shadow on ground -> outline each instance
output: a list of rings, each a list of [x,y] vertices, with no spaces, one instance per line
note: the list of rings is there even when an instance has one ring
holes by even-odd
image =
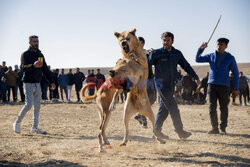
[[[150,159],[153,160],[158,160],[166,162],[178,162],[195,165],[203,165],[222,166],[250,166],[250,159],[239,157],[241,156],[235,156],[225,155],[210,153],[203,153],[191,155],[189,155],[181,153],[176,153],[173,155],[166,155],[166,158],[163,154],[159,154],[161,155],[161,157],[154,159]],[[200,160],[203,156],[205,158],[209,157],[218,159],[219,160],[207,161],[197,160],[198,157]],[[145,160],[145,158],[132,157],[128,157],[131,158],[134,160]],[[224,160],[231,161],[227,163],[223,163],[219,161]],[[196,159],[192,159],[192,158],[196,158]],[[173,157],[168,157],[171,156]]]
[[[66,161],[62,160],[49,160],[51,161],[43,162],[27,164],[22,163],[18,162],[4,161],[0,161],[0,167],[37,167],[50,166],[50,167],[65,166],[80,167],[84,167],[84,166],[79,164]]]

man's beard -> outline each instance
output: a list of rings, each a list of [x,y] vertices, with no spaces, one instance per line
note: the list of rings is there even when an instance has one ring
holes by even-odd
[[[30,47],[34,50],[38,50],[38,44],[37,46],[35,45],[36,46],[32,46]]]

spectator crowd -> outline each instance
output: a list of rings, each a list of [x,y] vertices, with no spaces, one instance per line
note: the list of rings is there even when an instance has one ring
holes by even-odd
[[[58,102],[72,102],[71,98],[72,94],[72,89],[74,86],[77,99],[76,102],[80,102],[80,91],[84,83],[95,82],[96,86],[89,88],[88,95],[93,95],[100,87],[106,80],[104,75],[101,73],[100,69],[96,69],[96,75],[94,70],[88,70],[87,76],[77,68],[74,74],[72,69],[70,68],[66,74],[64,69],[57,69],[51,70],[49,65],[48,67],[53,74],[54,79],[56,87],[54,90],[50,90],[51,86],[45,76],[43,76],[41,81],[42,99],[43,101]],[[4,60],[0,66],[0,102],[4,104],[12,101],[15,102],[24,102],[25,100],[22,77],[23,77],[23,72],[18,65],[14,66],[13,70],[11,66],[7,66]],[[209,72],[201,81],[201,85],[198,89],[199,90],[197,93],[197,88],[198,86],[194,79],[189,75],[182,75],[181,70],[179,70],[177,75],[177,79],[175,85],[175,98],[178,104],[206,104],[207,94],[208,80]],[[239,89],[240,93],[239,98],[239,105],[249,105],[249,91],[248,78],[240,71],[239,82]],[[122,104],[126,99],[126,91],[120,94],[119,100]],[[231,93],[233,89],[233,76],[231,73],[230,81]],[[236,97],[231,96],[233,105],[236,105]]]
[[[51,85],[44,75],[40,83],[42,95],[41,99],[44,101],[57,102],[72,102],[71,98],[72,94],[72,89],[74,86],[77,99],[76,102],[80,102],[80,91],[85,81],[87,83],[92,82],[96,82],[96,87],[91,88],[89,91],[89,95],[93,95],[96,89],[99,89],[103,82],[105,82],[105,76],[102,74],[100,69],[97,69],[97,73],[95,75],[93,70],[88,70],[88,75],[86,76],[82,71],[81,73],[80,68],[76,68],[75,74],[72,69],[69,69],[67,73],[63,72],[66,70],[62,69],[61,70],[57,69],[51,70],[49,65],[48,67],[53,75],[53,79],[56,86],[54,90],[50,89]],[[6,63],[4,60],[0,66],[0,103],[5,104],[12,102],[16,103],[19,102],[24,102],[25,100],[22,77],[23,77],[23,71],[16,64],[13,71],[11,66],[6,67]],[[10,98],[12,94],[12,99]]]

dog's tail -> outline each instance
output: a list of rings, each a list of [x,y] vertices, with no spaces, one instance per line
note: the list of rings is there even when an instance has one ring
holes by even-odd
[[[81,90],[80,93],[80,97],[83,102],[90,102],[95,100],[97,96],[97,95],[96,91],[95,94],[91,96],[85,96],[85,93],[86,89],[87,89],[91,86],[95,85],[95,83],[90,83],[86,84]]]

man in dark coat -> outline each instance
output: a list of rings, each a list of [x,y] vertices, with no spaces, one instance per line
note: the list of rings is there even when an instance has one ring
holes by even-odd
[[[76,71],[75,75],[74,73],[75,88],[77,97],[77,101],[80,102],[80,97],[79,93],[83,85],[84,79],[85,81],[85,77],[84,73],[81,72],[79,68],[77,68]]]

